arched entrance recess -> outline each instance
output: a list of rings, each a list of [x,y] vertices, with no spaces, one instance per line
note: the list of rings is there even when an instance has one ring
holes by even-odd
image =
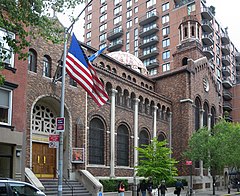
[[[57,173],[58,161],[58,153],[57,148],[55,148],[51,145],[49,145],[49,136],[57,134],[56,131],[56,119],[60,114],[60,101],[53,97],[42,97],[33,105],[31,115],[31,145],[31,168],[35,175],[39,178],[55,178]],[[65,176],[67,171],[70,164],[69,154],[70,150],[69,146],[71,146],[71,132],[69,129],[70,119],[65,107],[65,121],[64,144],[64,151],[63,158],[64,161],[63,166],[63,171]]]

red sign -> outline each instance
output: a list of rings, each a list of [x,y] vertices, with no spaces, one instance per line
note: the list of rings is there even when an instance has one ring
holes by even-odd
[[[65,127],[65,121],[64,117],[59,117],[57,118],[56,119],[56,124],[57,122],[56,127],[56,131],[61,132],[63,132]]]
[[[192,165],[192,161],[186,161],[186,165]]]
[[[52,141],[59,142],[59,135],[57,134],[53,135],[49,135],[49,141]]]
[[[49,135],[49,148],[58,148],[59,144],[59,135],[55,134],[56,135]]]

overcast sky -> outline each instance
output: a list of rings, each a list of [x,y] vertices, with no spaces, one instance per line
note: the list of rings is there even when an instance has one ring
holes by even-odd
[[[215,8],[216,13],[215,17],[219,23],[222,28],[228,27],[228,30],[229,36],[231,40],[240,52],[240,9],[239,11],[240,5],[240,0],[207,0],[207,6],[213,5]],[[74,25],[74,30],[73,30],[79,40],[83,41],[83,31],[84,33],[83,26],[84,22],[83,21],[83,16],[81,16],[79,21]],[[61,16],[57,15],[59,16],[60,20],[65,26],[69,26],[71,24],[66,20],[67,16]],[[76,7],[74,11],[75,15],[77,16],[82,10],[84,6],[80,5],[80,6]]]

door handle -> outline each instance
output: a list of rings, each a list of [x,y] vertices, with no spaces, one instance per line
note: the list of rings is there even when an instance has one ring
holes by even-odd
[[[44,164],[46,164],[46,156],[44,156]]]
[[[37,158],[37,162],[39,165],[40,161],[40,156],[38,154]]]

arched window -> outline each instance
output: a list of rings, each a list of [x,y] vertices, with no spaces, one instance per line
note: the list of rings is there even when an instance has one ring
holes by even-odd
[[[129,135],[127,127],[125,125],[121,125],[118,127],[117,134],[117,165],[120,166],[129,166]]]
[[[51,78],[51,61],[50,57],[45,55],[43,58],[43,76]]]
[[[188,30],[186,26],[184,29],[184,36],[185,38],[188,37]]]
[[[111,71],[111,68],[108,64],[106,67],[107,70]]]
[[[158,136],[157,140],[161,142],[162,141],[166,140],[166,138],[164,134],[165,133],[160,133]]]
[[[191,36],[194,37],[195,35],[195,27],[193,25],[191,28]]]
[[[208,126],[208,114],[209,112],[208,105],[205,101],[204,106],[203,110],[204,108],[203,119],[203,126]]]
[[[184,66],[188,64],[188,58],[186,57],[185,56],[182,60],[182,66]]]
[[[117,72],[115,68],[112,68],[112,72],[116,74]]]
[[[35,50],[31,49],[30,48],[28,55],[28,70],[36,73],[37,71],[37,54]]]
[[[103,165],[104,163],[104,126],[101,120],[97,118],[95,118],[90,121],[89,132],[89,164],[99,164]]]
[[[214,107],[212,107],[211,110],[211,127],[212,129],[215,124],[216,112]]]
[[[125,78],[126,78],[126,74],[124,73],[122,73],[122,77]]]
[[[200,127],[200,101],[197,97],[195,100],[195,130],[198,130]]]
[[[143,129],[143,131],[142,129],[139,135],[139,147],[142,147],[142,145],[146,145],[150,144],[150,140],[149,135],[147,131],[148,130]]]

